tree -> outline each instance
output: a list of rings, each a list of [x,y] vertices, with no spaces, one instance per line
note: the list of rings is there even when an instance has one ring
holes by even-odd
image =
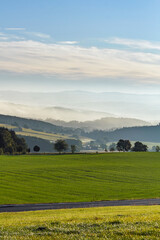
[[[0,148],[0,155],[2,155],[4,153],[3,148]]]
[[[35,152],[39,152],[40,151],[40,147],[37,145],[35,145],[33,149]]]
[[[152,151],[156,152],[156,146],[152,146]]]
[[[5,153],[12,154],[14,153],[14,150],[12,146],[7,146],[5,149]]]
[[[125,146],[124,150],[128,152],[130,150],[131,150],[132,145],[131,144],[129,140],[125,140]]]
[[[30,148],[27,148],[27,153],[30,153],[31,149],[30,151]]]
[[[107,144],[104,150],[106,151],[104,152],[108,152],[108,147]]]
[[[60,153],[67,150],[68,149],[68,145],[65,140],[60,139],[56,141],[54,145],[55,150],[56,150]]]
[[[148,148],[148,146],[143,144],[142,142],[137,141],[136,143],[135,141],[134,148],[133,146],[132,151],[139,152],[146,152]]]
[[[76,146],[75,145],[71,145],[71,150],[72,154],[74,154],[76,150]]]
[[[120,139],[117,144],[116,147],[118,151],[124,151],[125,145],[125,143],[123,139]]]
[[[15,151],[19,153],[26,153],[27,151],[27,145],[24,138],[19,138],[12,129],[10,132],[13,140],[14,140],[15,146]]]
[[[131,144],[129,140],[126,140],[120,139],[117,144],[116,147],[118,151],[127,151],[128,152],[131,148]]]
[[[68,148],[71,149],[71,145],[75,145],[76,147],[76,152],[79,152],[82,148],[82,142],[78,139],[65,139],[66,143],[68,144]]]
[[[0,128],[0,147],[3,151],[3,153],[12,154],[19,152],[20,153],[26,153],[27,147],[26,143],[24,139],[17,136],[15,132],[13,130],[9,130],[6,128]]]
[[[24,150],[23,149],[22,146],[18,146],[17,148],[17,152],[20,153]]]
[[[158,146],[156,146],[156,150],[155,148],[156,152],[159,152],[160,151],[160,147]]]

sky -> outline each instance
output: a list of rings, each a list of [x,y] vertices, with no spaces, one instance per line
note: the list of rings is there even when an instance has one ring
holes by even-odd
[[[101,92],[106,92],[147,93],[160,93],[160,16],[159,12],[160,8],[160,0],[136,0],[132,1],[124,0],[83,0],[79,1],[69,0],[16,0],[12,1],[8,0],[1,0],[0,5],[0,78],[1,90],[8,90],[49,92],[69,90],[77,90]]]

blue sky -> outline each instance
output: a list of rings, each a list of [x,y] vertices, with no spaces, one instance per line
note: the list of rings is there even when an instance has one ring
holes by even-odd
[[[1,28],[14,27],[12,28],[18,27],[25,28],[30,31],[42,32],[51,35],[55,40],[59,41],[70,40],[83,41],[91,39],[114,37],[141,39],[156,40],[160,37],[160,16],[159,14],[160,4],[159,0],[136,0],[132,1],[124,0],[84,0],[80,1],[68,0],[33,0],[35,1],[27,0],[16,0],[12,1],[8,0],[1,0],[0,17]]]
[[[16,0],[12,1],[8,0],[2,0],[0,4],[0,77],[1,89],[7,90],[40,91],[55,91],[75,89],[96,91],[149,92],[149,93],[160,92],[160,72],[159,68],[160,60],[160,13],[159,15],[160,4],[160,0],[136,0],[132,1],[126,0],[84,0],[80,1],[64,0]]]

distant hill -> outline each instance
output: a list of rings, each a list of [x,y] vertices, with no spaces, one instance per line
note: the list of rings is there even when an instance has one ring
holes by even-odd
[[[160,106],[159,102],[160,94],[137,94],[114,92],[97,92],[77,91],[72,91],[48,92],[29,92],[7,91],[0,91],[0,113],[7,115],[15,115],[21,117],[40,119],[52,118],[57,120],[68,121],[76,120],[77,121],[90,121],[106,117],[127,117],[141,119],[145,120],[148,119],[152,121],[159,121],[160,117]]]
[[[5,124],[12,125],[14,129],[17,133],[21,130],[22,132],[21,135],[26,132],[26,128],[32,133],[28,134],[28,135],[33,136],[31,137],[37,136],[37,138],[41,138],[42,133],[41,132],[57,134],[57,137],[62,137],[66,139],[69,138],[81,139],[81,137],[90,139],[95,140],[100,143],[105,143],[113,141],[117,141],[121,138],[126,139],[128,139],[132,141],[137,141],[137,140],[141,141],[150,142],[160,142],[160,125],[154,126],[132,127],[127,127],[115,130],[114,131],[94,130],[90,132],[85,132],[83,129],[79,128],[72,128],[60,126],[57,126],[53,124],[42,121],[30,119],[16,117],[3,115],[0,115],[0,124]],[[40,131],[39,133],[33,132],[28,129],[36,130],[34,131]],[[21,128],[25,128],[23,131],[21,129]],[[53,136],[50,137],[54,140]],[[47,136],[43,136],[44,139]],[[144,121],[140,122],[138,123],[144,123],[142,122]],[[48,136],[47,139],[49,140]],[[26,135],[27,136],[27,132]]]
[[[131,141],[141,141],[156,142],[160,142],[160,125],[156,125],[158,126],[150,126],[138,127],[124,128],[113,131],[108,133],[108,137],[113,140],[113,139],[118,140],[121,138],[133,140]]]
[[[26,128],[38,131],[50,133],[55,133],[71,135],[80,135],[82,134],[80,129],[75,129],[59,126],[53,125],[55,124],[48,123],[43,121],[30,119],[17,117],[13,116],[4,115],[0,114],[0,124],[6,124],[10,125],[15,126],[18,128]]]
[[[157,126],[153,126],[135,127],[131,127],[119,129],[113,131],[109,131],[95,130],[89,133],[86,133],[86,136],[99,141],[99,140],[104,139],[109,142],[113,141],[117,141],[120,139],[128,139],[132,141],[136,141],[155,142],[159,142],[160,144],[160,125],[155,125]]]
[[[150,123],[142,120],[131,118],[119,118],[111,117],[108,117],[104,118],[98,119],[94,121],[87,121],[83,122],[73,121],[67,122],[58,120],[50,119],[46,119],[47,122],[60,126],[67,127],[76,128],[80,128],[86,131],[92,131],[96,129],[101,130],[108,130],[120,128],[126,127],[141,126],[147,126],[151,125]]]

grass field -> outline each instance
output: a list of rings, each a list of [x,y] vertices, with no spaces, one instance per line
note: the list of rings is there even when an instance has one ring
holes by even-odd
[[[35,156],[31,155],[13,156],[0,156],[0,204],[27,203],[37,203],[85,201],[121,199],[155,198],[160,197],[160,153],[108,153],[106,154],[101,154],[57,155],[53,156],[45,155],[39,155]]]
[[[94,240],[98,239],[119,240],[151,240],[160,239],[160,206],[147,206],[143,207],[140,206],[136,207],[112,207],[98,208],[82,209],[60,210],[30,212],[18,213],[0,213],[0,239],[15,240],[35,240],[39,239],[50,240],[50,239],[57,240]]]

